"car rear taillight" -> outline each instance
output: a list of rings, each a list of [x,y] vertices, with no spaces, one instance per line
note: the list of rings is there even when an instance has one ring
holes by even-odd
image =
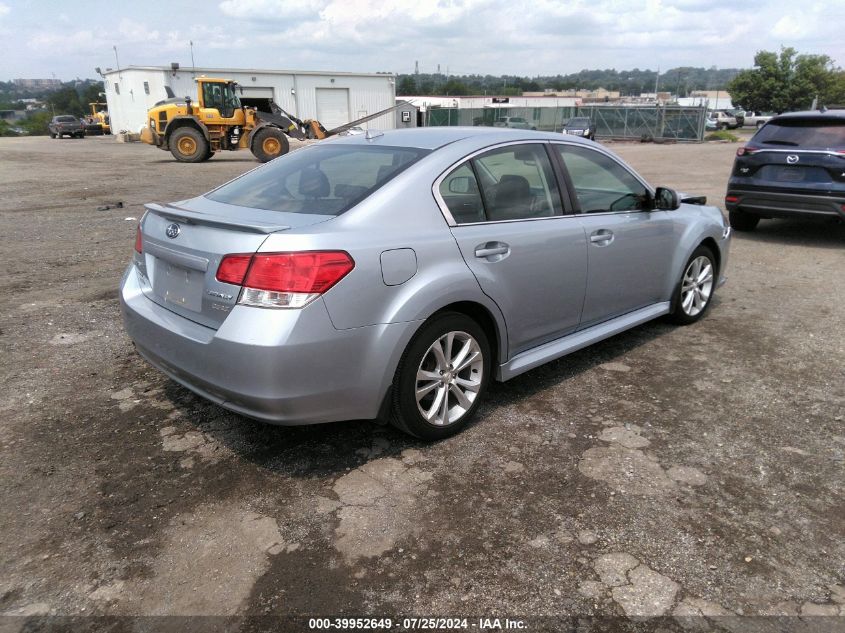
[[[142,238],[142,234],[140,226],[140,222],[136,228],[136,234],[134,250],[141,255],[143,251]]]
[[[728,195],[724,198],[726,203],[732,203],[730,204],[736,203],[739,201],[739,197],[734,195]]]
[[[227,255],[221,261],[216,276],[219,281],[245,287],[239,300],[241,304],[264,307],[295,308],[303,307],[336,284],[354,268],[354,261],[349,254],[343,251],[310,251],[312,252],[239,254]]]
[[[738,156],[743,156],[750,155],[756,152],[757,148],[750,147],[744,146],[737,149],[736,154]]]
[[[241,285],[246,275],[247,270],[252,259],[252,255],[247,254],[241,255],[226,255],[221,261],[216,274],[216,277],[218,281],[235,285]]]

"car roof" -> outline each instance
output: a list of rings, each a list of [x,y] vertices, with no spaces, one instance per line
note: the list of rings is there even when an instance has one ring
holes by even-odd
[[[836,120],[841,120],[845,121],[845,109],[832,109],[830,110],[814,110],[793,112],[781,114],[773,117],[772,122],[776,122],[780,120],[803,119]]]
[[[368,139],[366,134],[360,134],[333,138],[332,143],[410,147],[433,150],[458,141],[477,139],[479,148],[493,143],[523,140],[562,140],[562,135],[558,133],[495,127],[472,126],[458,127],[426,127],[384,131]],[[566,142],[589,143],[576,137],[566,136]],[[374,135],[376,131],[369,131]]]

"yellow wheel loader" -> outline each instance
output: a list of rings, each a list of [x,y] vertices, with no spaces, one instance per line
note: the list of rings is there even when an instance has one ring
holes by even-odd
[[[109,116],[107,103],[98,102],[88,103],[92,113],[86,117],[86,134],[102,134],[106,135],[111,134]]]
[[[200,77],[195,79],[197,86],[197,100],[175,98],[169,86],[167,99],[156,104],[148,111],[146,125],[140,132],[141,141],[171,152],[176,159],[183,162],[200,162],[210,159],[216,151],[248,149],[263,163],[289,152],[288,137],[304,140],[308,138],[321,139],[341,132],[398,108],[402,103],[328,131],[316,120],[301,120],[285,111],[271,100],[266,99],[266,111],[243,105],[239,99],[237,83],[227,79]]]

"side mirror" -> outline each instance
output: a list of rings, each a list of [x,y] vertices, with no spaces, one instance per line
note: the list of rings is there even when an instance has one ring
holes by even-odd
[[[465,194],[474,193],[474,184],[469,177],[454,177],[449,181],[448,188],[451,193],[460,194]]]
[[[655,192],[654,199],[654,208],[658,210],[674,210],[678,209],[680,205],[679,198],[676,192],[672,189],[664,187],[658,187]]]

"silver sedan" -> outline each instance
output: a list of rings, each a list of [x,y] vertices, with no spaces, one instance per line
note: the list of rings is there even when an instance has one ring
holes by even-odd
[[[352,419],[388,419],[401,429],[426,440],[447,437],[464,427],[477,411],[492,380],[505,381],[549,361],[665,314],[679,324],[691,324],[706,314],[726,269],[730,230],[719,210],[665,188],[654,189],[610,150],[584,139],[530,131],[476,127],[406,130],[350,136],[306,147],[258,168],[202,196],[165,205],[148,204],[138,228],[135,251],[121,283],[121,303],[126,329],[141,355],[175,381],[230,410],[271,423],[293,425]]]

